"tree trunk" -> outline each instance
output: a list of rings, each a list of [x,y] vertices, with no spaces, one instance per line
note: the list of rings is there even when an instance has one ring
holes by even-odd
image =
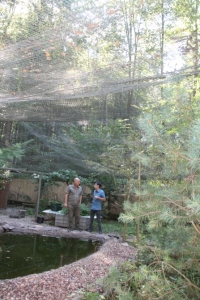
[[[196,95],[197,87],[197,77],[199,72],[198,71],[199,54],[198,37],[198,17],[197,19],[198,13],[198,1],[196,1],[195,6],[195,25],[194,23],[195,28],[193,33],[194,37],[194,55],[193,53],[194,69],[195,73],[194,76],[193,89],[193,94],[192,92],[193,99]]]
[[[4,143],[6,147],[9,147],[10,145],[11,135],[12,125],[12,121],[8,121],[10,122],[6,122],[5,131],[5,138]]]

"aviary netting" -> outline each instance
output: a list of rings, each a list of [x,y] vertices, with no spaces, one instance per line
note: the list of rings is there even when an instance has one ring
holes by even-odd
[[[164,72],[160,65],[160,58],[153,60],[154,55],[144,57],[145,50],[144,39],[141,33],[141,44],[134,42],[134,35],[139,34],[139,19],[133,20],[132,15],[127,13],[118,3],[99,1],[94,3],[88,2],[61,0],[56,1],[48,0],[32,0],[27,2],[20,0],[0,1],[1,24],[0,41],[0,119],[3,132],[1,146],[8,145],[18,141],[22,142],[30,138],[37,138],[43,145],[43,149],[33,155],[29,151],[29,161],[21,165],[36,168],[35,157],[40,158],[40,163],[46,171],[61,168],[64,163],[76,168],[85,162],[88,158],[74,147],[72,142],[67,149],[51,139],[48,134],[42,132],[42,124],[54,123],[60,128],[61,124],[87,124],[92,120],[97,120],[106,125],[109,120],[130,118],[136,114],[133,104],[140,106],[146,94],[154,92],[157,96],[156,87],[171,82],[180,77],[198,73],[198,68],[188,67],[178,72]],[[43,154],[46,150],[49,156],[47,166],[42,162]],[[54,128],[54,136],[63,138],[63,132]],[[22,126],[24,131],[20,138],[16,134]],[[157,49],[160,41],[155,41],[155,49]],[[131,31],[135,27],[135,34]]]

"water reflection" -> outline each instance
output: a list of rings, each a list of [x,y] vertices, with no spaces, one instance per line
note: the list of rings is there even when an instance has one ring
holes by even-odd
[[[37,273],[60,267],[78,260],[98,250],[100,242],[89,240],[85,240],[69,238],[58,238],[36,235],[15,235],[10,233],[6,233],[0,236],[0,279],[4,279],[13,278],[30,274]]]

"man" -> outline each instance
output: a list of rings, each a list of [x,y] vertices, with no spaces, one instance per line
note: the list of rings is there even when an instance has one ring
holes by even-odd
[[[80,180],[79,178],[75,178],[73,184],[68,186],[66,190],[64,205],[64,207],[66,207],[68,208],[69,228],[69,229],[73,230],[73,217],[75,217],[75,230],[80,230],[79,224],[80,216],[80,206],[82,201],[82,197],[83,191],[82,193],[82,188],[80,185]]]
[[[90,209],[90,221],[89,232],[91,232],[93,228],[93,224],[94,216],[96,215],[98,223],[98,226],[99,234],[102,234],[101,217],[102,207],[102,203],[107,200],[106,199],[104,191],[101,188],[101,183],[99,182],[95,182],[94,185],[94,191],[93,198]]]

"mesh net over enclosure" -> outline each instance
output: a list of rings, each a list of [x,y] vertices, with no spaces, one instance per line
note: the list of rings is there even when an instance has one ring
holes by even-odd
[[[76,148],[73,141],[66,137],[66,129],[74,124],[87,125],[91,120],[100,121],[104,126],[110,120],[135,118],[139,112],[138,107],[142,106],[147,93],[155,100],[158,96],[158,86],[168,83],[178,74],[164,73],[161,57],[157,54],[160,50],[160,37],[155,38],[154,28],[150,28],[147,20],[141,21],[137,4],[134,8],[129,5],[123,8],[122,2],[104,1],[40,0],[14,0],[0,2],[1,25],[0,36],[0,116],[2,136],[1,141],[2,147],[37,138],[37,143],[29,144],[26,158],[19,163],[21,167],[39,168],[45,171],[56,170],[67,167],[80,168],[91,171],[91,163],[88,167],[88,156]],[[145,45],[145,30],[149,29],[148,41]],[[151,51],[149,44],[153,45]],[[136,16],[132,13],[134,9]]]
[[[24,8],[25,2],[21,1],[14,1],[10,8],[13,15],[7,14],[7,20],[3,20],[3,28],[1,36],[0,69],[1,69],[0,120],[41,121],[82,121],[94,118],[105,120],[107,116],[113,118],[126,117],[126,102],[127,92],[133,89],[144,88],[152,85],[152,81],[156,81],[157,85],[166,76],[151,76],[132,78],[129,73],[131,67],[124,57],[119,57],[118,49],[113,49],[112,60],[105,59],[103,53],[97,53],[102,49],[94,49],[99,38],[103,39],[105,34],[111,34],[111,29],[107,28],[106,12],[104,12],[103,7],[96,9],[76,11],[76,8],[72,9],[69,1],[50,1],[29,1]],[[15,22],[13,32],[9,33],[10,23]],[[121,101],[117,100],[121,93]],[[23,14],[27,15],[23,19]]]

